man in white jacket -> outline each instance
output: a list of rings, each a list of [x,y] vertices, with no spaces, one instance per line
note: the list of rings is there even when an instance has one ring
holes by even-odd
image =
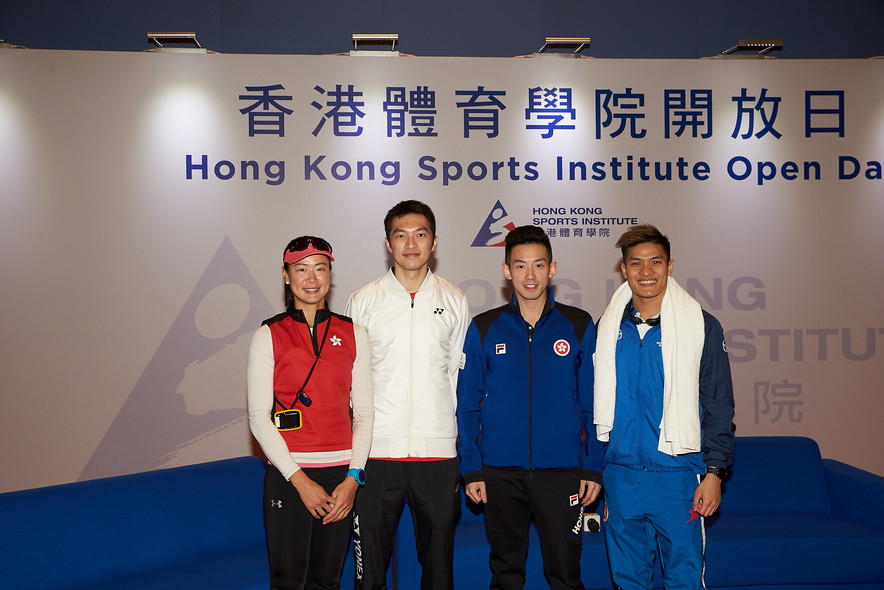
[[[397,522],[407,498],[412,511],[419,560],[423,567],[421,590],[453,590],[453,534],[461,503],[459,486],[460,476],[456,456],[456,383],[465,335],[471,317],[464,292],[432,272],[427,264],[437,245],[435,217],[429,206],[417,200],[399,202],[387,213],[384,222],[386,248],[392,254],[394,265],[385,275],[350,295],[345,314],[367,329],[372,349],[375,414],[373,440],[369,459],[365,468],[366,482],[357,497],[354,515],[355,588],[366,590],[378,590],[386,587],[386,573],[392,554]]]

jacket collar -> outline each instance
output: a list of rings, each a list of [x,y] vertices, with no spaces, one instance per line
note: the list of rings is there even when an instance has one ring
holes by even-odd
[[[547,286],[546,291],[546,295],[547,295],[543,310],[540,318],[541,320],[547,316],[555,306],[555,302],[551,286]],[[513,288],[511,303],[513,310],[521,317],[521,312],[519,308],[518,299],[515,291]]]
[[[625,307],[623,312],[622,321],[628,321],[633,324],[637,325],[646,324],[653,327],[660,324],[660,315],[650,318],[645,319],[638,316],[631,300]]]
[[[386,276],[388,282],[393,290],[404,293],[407,292],[405,288],[396,277],[394,271],[394,267],[390,267]],[[418,290],[418,292],[424,291],[430,289],[429,285],[431,284],[433,273],[429,266],[427,269],[427,273]]]
[[[328,307],[328,303],[326,302],[324,307],[317,310],[315,318],[315,325],[327,320],[330,317],[331,313]],[[302,310],[298,308],[288,312],[288,314],[294,321],[306,324],[306,318]]]

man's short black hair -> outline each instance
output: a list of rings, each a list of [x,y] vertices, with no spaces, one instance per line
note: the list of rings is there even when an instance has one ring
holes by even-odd
[[[659,245],[663,248],[667,261],[670,260],[670,240],[660,230],[653,225],[649,224],[641,224],[630,227],[624,234],[622,234],[614,246],[621,249],[623,261],[625,264],[627,255],[629,249],[635,246],[646,243],[650,243]]]
[[[505,264],[510,265],[512,251],[516,246],[538,244],[543,246],[547,249],[548,263],[553,262],[551,244],[548,236],[542,228],[530,225],[517,227],[508,233],[505,239]]]
[[[393,223],[395,219],[411,214],[423,215],[428,221],[431,237],[435,237],[436,233],[436,221],[435,216],[431,208],[423,202],[415,200],[405,200],[398,203],[389,210],[384,219],[384,224],[385,236],[388,240],[393,227]]]

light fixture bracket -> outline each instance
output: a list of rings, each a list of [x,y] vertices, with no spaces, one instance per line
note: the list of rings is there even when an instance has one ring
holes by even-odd
[[[386,33],[382,34],[352,34],[353,48],[349,55],[370,55],[393,56],[398,56],[399,52],[395,50],[399,39],[399,35],[394,33]],[[360,49],[360,46],[364,47],[366,46],[375,47],[389,45],[389,50],[370,50]]]
[[[148,42],[152,43],[155,47],[150,50],[157,51],[190,52],[206,53],[207,49],[203,48],[197,39],[195,32],[148,32],[147,35]],[[174,45],[174,47],[170,47],[166,45]],[[187,48],[182,46],[188,45]]]
[[[778,51],[783,49],[783,40],[739,40],[736,45],[721,52],[720,56],[729,56],[764,57],[772,51]],[[748,54],[739,54],[736,52],[755,52]]]
[[[534,56],[547,55],[552,55],[570,57],[579,57],[582,52],[590,46],[590,37],[546,37],[543,46],[535,52]]]

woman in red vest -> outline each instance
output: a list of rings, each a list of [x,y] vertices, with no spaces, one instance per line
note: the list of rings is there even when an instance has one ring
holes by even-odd
[[[332,248],[323,238],[303,236],[291,241],[284,251],[282,274],[285,284],[286,311],[266,320],[253,336],[249,352],[247,382],[250,428],[270,463],[264,481],[264,508],[270,566],[271,589],[338,588],[352,527],[350,514],[358,487],[366,481],[363,470],[371,445],[373,416],[371,355],[366,330],[346,317],[329,311],[326,299],[331,279]]]

